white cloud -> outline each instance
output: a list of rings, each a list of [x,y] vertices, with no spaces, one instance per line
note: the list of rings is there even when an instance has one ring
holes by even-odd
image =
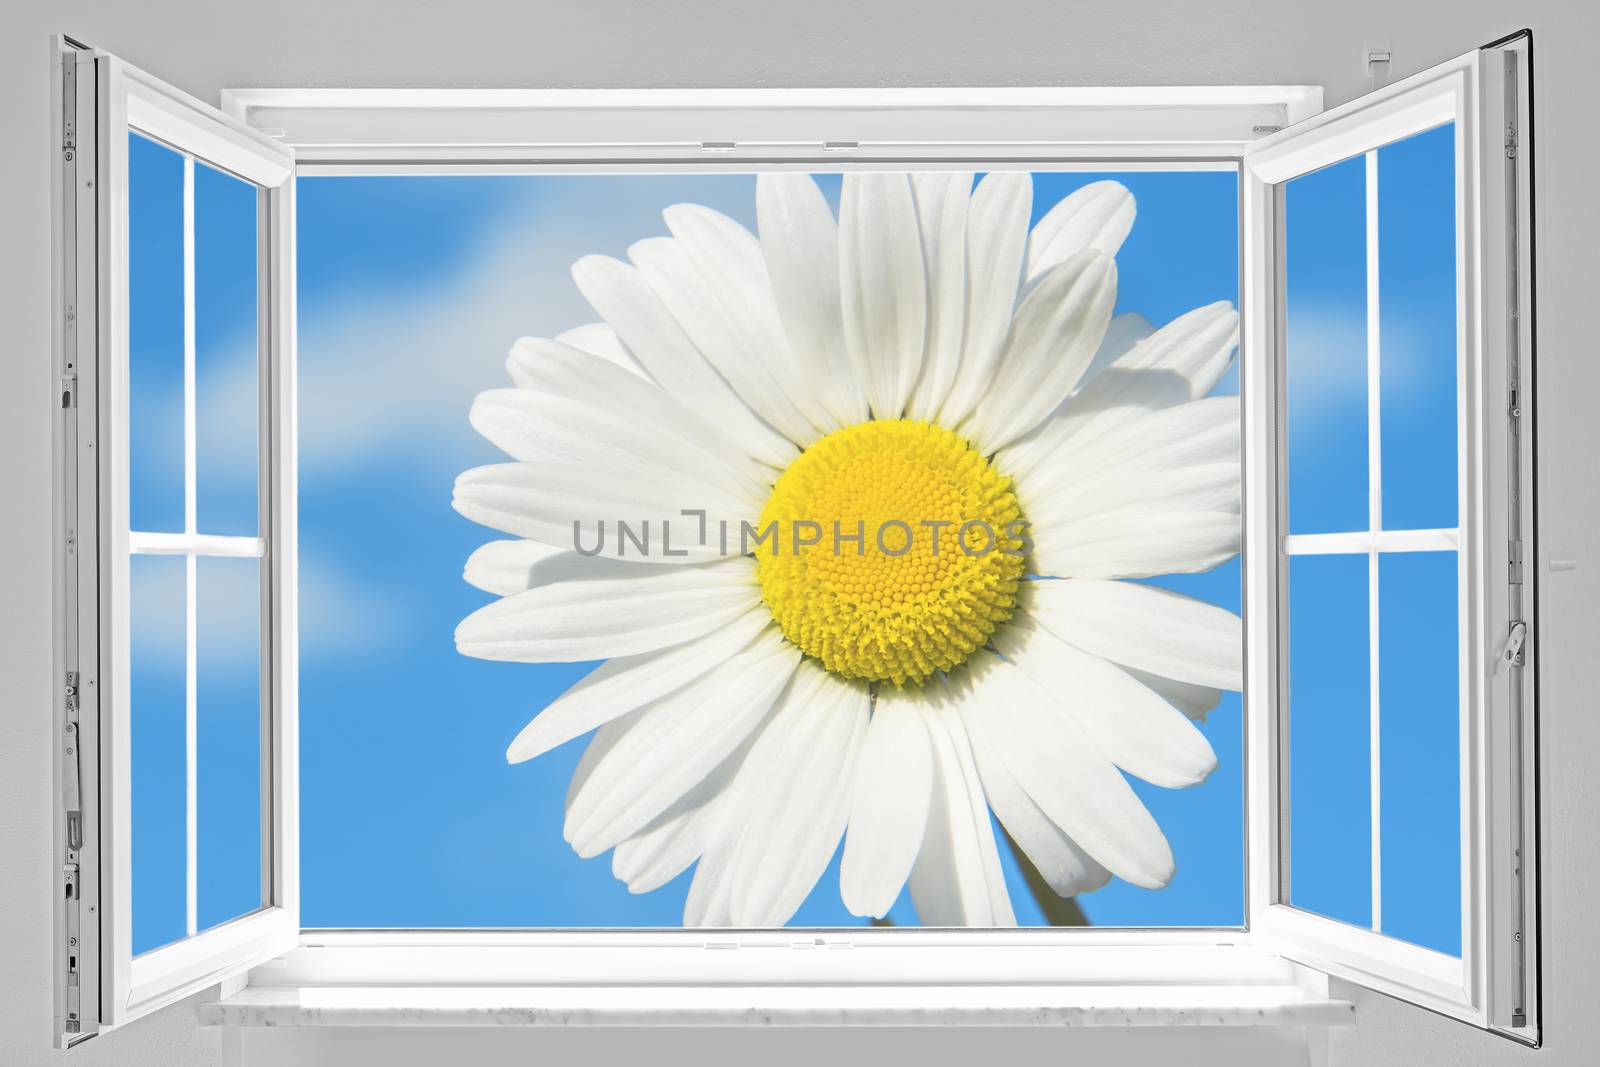
[[[355,297],[343,303],[315,293],[325,312],[301,318],[299,352],[301,391],[300,444],[302,468],[316,478],[392,465],[437,462],[475,437],[466,419],[474,395],[509,383],[502,363],[518,336],[548,336],[596,319],[570,278],[570,265],[583,255],[597,252],[622,257],[632,241],[666,233],[660,209],[685,200],[711,205],[753,226],[753,181],[745,176],[657,176],[530,176],[523,201],[449,274],[418,294],[414,283],[406,295]],[[419,272],[436,270],[433,264],[418,263]]]
[[[1343,431],[1362,436],[1364,423],[1349,425],[1349,417],[1365,408],[1367,351],[1365,311],[1361,309],[1351,309],[1328,303],[1290,302],[1287,338],[1289,417],[1306,430],[1337,435]]]
[[[411,613],[399,590],[373,588],[350,580],[337,568],[303,560],[299,570],[301,659],[336,658],[392,647],[407,627]],[[253,559],[201,558],[197,567],[197,657],[202,671],[238,671],[253,665],[259,655],[259,562]],[[186,633],[184,558],[134,556],[130,574],[130,601],[135,630],[133,670],[167,673],[183,671]]]

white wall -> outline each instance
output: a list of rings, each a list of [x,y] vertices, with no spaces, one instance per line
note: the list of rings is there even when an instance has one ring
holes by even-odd
[[[1600,879],[1600,780],[1590,772],[1600,746],[1591,679],[1600,631],[1600,483],[1590,401],[1600,390],[1600,360],[1589,320],[1600,278],[1596,262],[1594,88],[1600,5],[1581,0],[1487,0],[788,0],[263,0],[5,0],[0,16],[0,324],[0,726],[0,1062],[181,1066],[219,1062],[225,1042],[183,1007],[65,1053],[49,1053],[50,807],[49,466],[50,428],[48,35],[67,31],[214,101],[223,86],[743,86],[1323,83],[1332,105],[1365,90],[1364,47],[1389,44],[1398,77],[1526,25],[1536,30],[1539,336],[1540,568],[1546,1050],[1536,1054],[1380,998],[1359,995],[1362,1025],[1330,1036],[1333,1064],[1573,1065],[1600,1060],[1600,1021],[1590,964],[1600,957],[1600,917],[1589,895]],[[546,1056],[562,1064],[637,1058],[854,1062],[908,1056],[935,1062],[1035,1062],[1057,1054],[1112,1055],[1127,1063],[1172,1059],[1172,1036],[1111,1041],[1089,1034],[989,1031],[957,1038],[947,1034],[688,1034],[493,1035],[477,1045],[476,1060]],[[244,1035],[246,1062],[424,1062],[469,1058],[439,1035],[276,1033]],[[1182,1047],[1237,1064],[1304,1062],[1289,1033],[1187,1037]],[[1550,549],[1579,556],[1579,570],[1551,575],[1543,568]]]

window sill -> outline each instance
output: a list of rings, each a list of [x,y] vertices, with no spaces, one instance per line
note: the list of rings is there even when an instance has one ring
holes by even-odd
[[[670,987],[345,987],[253,987],[201,1007],[201,1023],[212,1026],[417,1027],[947,1027],[1091,1026],[1102,1027],[1243,1026],[1313,1026],[1354,1024],[1354,1005],[1291,986],[1221,986],[1152,988],[1133,986]]]
[[[397,1027],[999,1027],[1054,1026],[1130,1027],[1335,1026],[1355,1023],[1353,1004],[1329,996],[1326,977],[1248,945],[1079,945],[1068,951],[1038,946],[952,947],[929,943],[884,948],[819,941],[820,950],[797,952],[773,946],[709,952],[702,947],[581,946],[485,943],[458,934],[389,937],[356,934],[314,942],[250,973],[246,987],[200,1007],[202,1024],[214,1026]]]

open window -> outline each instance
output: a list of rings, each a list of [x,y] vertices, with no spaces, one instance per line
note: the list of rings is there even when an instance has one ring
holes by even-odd
[[[1532,550],[1531,270],[1528,189],[1529,53],[1525,34],[1473,52],[1257,141],[1244,151],[1247,240],[1245,359],[1248,607],[1253,795],[1251,926],[1261,942],[1284,954],[1427,1007],[1530,1040],[1537,1040],[1536,874],[1532,779],[1535,634],[1522,557]]]
[[[62,42],[59,194],[61,854],[59,1017],[68,1043],[288,953],[288,964],[249,977],[267,1017],[294,1019],[296,986],[496,986],[616,983],[895,985],[933,961],[950,985],[1100,986],[1164,981],[1285,987],[1313,974],[1322,992],[1273,1002],[1289,1025],[1338,1017],[1322,975],[1335,975],[1528,1041],[1537,1041],[1533,599],[1520,560],[1533,550],[1528,40],[1523,34],[1320,115],[1316,88],[684,93],[240,90],[220,113],[101,52]],[[1024,744],[986,750],[946,723],[919,781],[950,838],[956,893],[831,906],[763,920],[688,922],[685,839],[710,834],[705,794],[782,823],[782,798],[732,787],[760,740],[742,734],[656,809],[593,800],[588,845],[562,842],[566,781],[595,773],[620,730],[516,731],[598,660],[629,657],[590,635],[538,668],[461,657],[447,637],[460,618],[581,566],[512,523],[501,542],[465,521],[492,514],[482,495],[449,512],[450,484],[468,466],[567,459],[497,418],[528,403],[548,369],[575,360],[629,410],[599,445],[585,426],[564,450],[639,465],[658,384],[680,371],[702,410],[769,450],[762,491],[832,412],[804,410],[789,366],[741,364],[740,346],[782,353],[796,307],[845,316],[837,241],[863,175],[897,239],[940,261],[942,295],[967,301],[966,264],[1009,280],[1005,300],[938,319],[930,274],[922,277],[919,343],[967,351],[965,315],[987,314],[996,347],[1058,266],[1087,250],[1123,257],[1125,290],[1157,278],[1144,306],[1105,307],[1104,286],[1062,287],[1104,319],[1081,353],[1086,386],[1050,381],[987,405],[951,356],[943,388],[972,394],[960,417],[1006,450],[1077,396],[1117,409],[1222,413],[1110,432],[1096,488],[1135,514],[1139,482],[1112,460],[1203,436],[1210,450],[1171,492],[1207,536],[1182,567],[1108,571],[1104,606],[1177,605],[1171,627],[1087,626],[1063,609],[1047,656],[1011,632],[974,644],[1033,699],[1074,690],[1069,662],[1142,702],[1143,726],[1093,734],[1108,791],[1161,806],[1189,887],[1170,892],[1171,854],[1144,869],[1107,835],[1086,853],[1016,778],[1061,779]],[[812,250],[836,250],[823,287],[741,319],[716,301],[765,284],[786,249],[763,250],[757,183],[776,174],[809,182],[774,217],[810,213]],[[441,276],[471,227],[500,237],[479,278]],[[717,697],[719,681],[640,690],[676,716]],[[399,599],[426,595],[445,606],[402,642]],[[741,660],[752,638],[699,648],[711,671]],[[712,277],[685,249],[698,239],[737,265]],[[1015,224],[975,255],[969,217]],[[872,950],[781,955],[701,951],[743,946]],[[537,775],[502,756],[564,745]],[[1019,468],[1042,466],[1053,449],[1004,451]],[[615,878],[593,854],[633,843]],[[826,936],[797,941],[777,927],[793,916]],[[371,810],[406,813],[394,827],[352,822]],[[1182,345],[1195,356],[1177,372],[1156,362]],[[299,665],[301,589],[307,602],[305,679]],[[855,345],[841,318],[815,336]],[[329,581],[329,562],[352,564],[355,581]],[[306,804],[298,798],[304,693]]]
[[[139,1016],[292,948],[299,935],[295,839],[294,520],[290,291],[293,152],[110,55],[61,41],[56,69],[61,85],[58,275],[60,541],[58,551],[62,885],[57,901],[60,1030],[66,1042]]]

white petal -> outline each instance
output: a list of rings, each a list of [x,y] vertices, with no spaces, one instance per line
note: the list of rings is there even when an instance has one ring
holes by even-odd
[[[1144,316],[1136,312],[1125,312],[1113,316],[1100,345],[1079,383],[1080,391],[1096,376],[1108,366],[1154,333],[1154,328]]]
[[[560,343],[598,357],[647,381],[655,382],[622,343],[614,331],[604,323],[592,323],[565,331],[557,335],[554,340]],[[528,382],[542,348],[536,343],[545,340],[540,338],[520,338],[513,346],[507,361],[508,373],[518,386],[531,387]]]
[[[1056,525],[1036,524],[1029,529],[1033,542],[1033,573],[1058,577],[1123,578],[1206,571],[1238,555],[1241,522],[1237,511],[1152,511],[1123,511]]]
[[[1051,499],[1026,513],[1036,528],[1055,531],[1078,523],[1092,523],[1104,517],[1118,516],[1134,522],[1135,516],[1154,513],[1167,515],[1217,513],[1237,514],[1240,507],[1240,473],[1238,461],[1125,473],[1119,481],[1098,482],[1093,490],[1085,489],[1056,501]],[[1053,574],[1042,569],[1039,574]]]
[[[1002,452],[999,465],[1014,479],[1024,479],[1030,471],[1053,456],[1074,454],[1106,430],[1131,416],[1195,400],[1208,394],[1229,367],[1237,340],[1237,314],[1228,302],[1219,302],[1185,314],[1134,346],[1087,382],[1054,417],[1037,430]]]
[[[1086,853],[1050,820],[1020,785],[995,752],[980,727],[968,731],[987,800],[999,821],[1057,895],[1067,897],[1100,888],[1110,879],[1110,872]],[[968,704],[962,708],[964,717],[984,712]]]
[[[659,237],[638,241],[627,250],[630,258],[683,330],[709,362],[720,372],[751,410],[802,448],[821,435],[795,405],[793,386],[776,378],[765,357],[771,355],[774,338],[764,335],[748,312],[741,313],[738,302],[742,296],[720,290],[721,283],[708,278],[680,240]],[[776,356],[780,360],[787,357],[787,344]],[[737,273],[726,267],[717,273]]]
[[[689,867],[702,853],[709,839],[723,801],[754,740],[753,735],[703,779],[643,829],[617,845],[613,853],[612,873],[635,894],[650,892],[666,884]]]
[[[839,237],[835,219],[815,181],[806,174],[767,172],[757,178],[757,213],[762,251],[791,352],[810,383],[813,394],[839,427],[865,421],[868,415],[865,386],[856,373],[844,340],[839,273]]]
[[[1109,180],[1091,183],[1077,190],[1059,202],[1035,225],[1028,242],[1028,279],[1037,278],[1056,265],[1087,249],[1093,249],[1111,257],[1115,256],[1132,227],[1136,211],[1133,195],[1118,182]]]
[[[912,176],[928,280],[929,314],[925,364],[906,413],[911,418],[933,421],[950,390],[960,364],[965,326],[967,218],[973,180],[972,173],[923,172]]]
[[[1241,468],[1241,424],[1238,397],[1226,396],[1203,399],[1126,419],[1079,448],[1061,451],[1015,479],[1020,503],[1034,525],[1060,524],[1127,509],[1232,511],[1239,509]]]
[[[981,731],[1013,775],[1047,817],[1097,861],[1125,880],[1146,888],[1160,888],[1170,880],[1174,867],[1171,850],[1155,821],[1118,770],[1096,747],[1072,716],[1060,712],[1046,693],[1012,664],[992,657],[975,657],[969,661],[969,676],[957,682],[970,685],[977,712],[968,716],[969,728]]]
[[[682,244],[707,285],[721,297],[730,317],[741,323],[741,332],[752,338],[755,348],[751,356],[763,365],[785,395],[816,430],[824,434],[843,426],[816,390],[819,384],[830,393],[835,387],[824,379],[815,359],[798,359],[792,350],[779,310],[760,239],[736,221],[708,208],[693,204],[680,204],[667,208],[663,215],[672,233]]]
[[[939,700],[925,711],[933,756],[933,789],[928,823],[909,883],[921,925],[984,927],[1017,925],[1005,883],[989,810],[967,733],[956,704],[948,698]]]
[[[582,790],[598,764],[637,723],[642,711],[636,710],[611,720],[597,729],[586,746],[573,773],[564,800],[564,811],[569,810],[576,797]]]
[[[854,796],[841,864],[840,887],[844,905],[855,915],[881,917],[892,907],[907,879],[920,848],[928,816],[932,784],[932,755],[920,701],[890,690],[882,690],[877,697],[857,768]]]
[[[1115,261],[1090,249],[1052,268],[1025,297],[1016,311],[993,384],[983,396],[964,430],[985,455],[1005,446],[1040,425],[1072,392],[1100,345],[1109,324],[1116,297]]]
[[[949,395],[940,409],[939,421],[948,426],[960,425],[992,383],[1003,343],[1009,332],[1021,282],[1032,197],[1031,176],[1024,172],[1002,171],[989,173],[972,192],[967,221],[967,298],[962,359]]]
[[[685,905],[684,926],[734,926],[733,893],[735,866],[743,839],[753,825],[748,813],[758,804],[793,751],[792,741],[817,725],[805,712],[808,701],[830,684],[840,685],[814,664],[803,662],[781,700],[792,707],[789,714],[775,714],[764,724],[722,801],[717,804],[717,813],[702,856],[696,868]]]
[[[686,407],[698,412],[756,459],[781,469],[795,454],[795,445],[758,418],[696,348],[635,267],[608,257],[590,254],[573,265],[572,274],[581,292],[660,386]]]
[[[756,522],[760,509],[744,494],[733,495],[710,487],[703,480],[660,468],[652,472],[632,465],[594,466],[584,463],[506,463],[471,469],[458,476],[452,506],[467,518],[487,526],[564,549],[651,565],[701,564],[726,558],[717,533],[719,522],[727,522],[736,542],[742,522]],[[684,515],[685,508],[705,511],[706,516]],[[703,521],[706,534],[705,544],[699,541]],[[624,537],[622,523],[636,541]]]
[[[679,567],[639,564],[628,577],[579,578],[538,587],[492,602],[468,616],[456,627],[456,644],[460,653],[478,658],[527,662],[570,662],[639,654],[690,640],[731,624],[760,601],[753,561],[740,557],[704,566]]]
[[[840,680],[808,661],[796,675],[773,717],[798,719],[792,732],[765,734],[756,741],[756,749],[781,737],[783,744],[760,788],[741,798],[743,808],[737,816],[746,823],[732,859],[732,917],[735,924],[749,929],[784,925],[804,901],[836,851],[848,819],[857,758],[868,723],[869,696],[866,686]]]
[[[1179,681],[1126,666],[1127,673],[1156,692],[1190,718],[1197,721],[1204,721],[1209,713],[1219,705],[1222,694],[1221,690]]]
[[[920,233],[909,175],[851,172],[843,178],[840,214],[840,278],[845,339],[855,365],[867,388],[868,399],[874,418],[891,419],[901,416],[921,371],[924,357],[928,296]]]
[[[785,749],[788,737],[802,724],[803,716],[773,716],[767,720],[755,734],[748,754],[739,765],[723,798],[715,805],[709,821],[703,851],[695,870],[685,904],[684,927],[723,927],[733,925],[732,898],[734,859],[739,843],[748,824],[747,814],[753,801],[765,787]]]
[[[750,646],[711,671],[641,710],[638,720],[597,765],[567,810],[564,835],[581,857],[595,856],[638,832],[703,779],[746,740],[765,720],[799,660],[799,654],[770,629]]]
[[[550,580],[559,580],[573,576],[584,563],[592,562],[598,566],[626,566],[622,563],[583,556],[572,550],[527,540],[496,540],[484,544],[472,553],[464,568],[463,579],[478,589],[502,596],[514,594]]]
[[[611,658],[566,690],[523,728],[508,748],[507,761],[516,763],[531,759],[616,717],[661,698],[714,669],[745,648],[771,620],[764,607],[755,606],[726,626],[703,636],[653,652]]]
[[[733,927],[731,907],[731,870],[725,854],[714,852],[709,845],[696,865],[684,907],[683,924],[684,928]],[[719,818],[725,818],[729,803],[718,804]]]
[[[1079,381],[1078,390],[1083,389],[1086,383],[1112,363],[1153,333],[1153,328],[1143,316],[1134,311],[1112,316],[1105,335]],[[1041,429],[1037,428],[1020,438],[1018,444],[1023,444],[1039,433]],[[1069,396],[1056,410],[1058,414],[1072,400]],[[1045,419],[1044,425],[1048,426],[1055,413]]]
[[[1057,637],[1093,654],[1129,667],[1212,688],[1238,690],[1242,688],[1243,637],[1241,619],[1231,611],[1162,589],[1133,582],[1080,579],[1029,582],[1027,613]]]
[[[658,387],[607,362],[556,341],[530,340],[540,350],[538,358],[526,369],[523,387],[485,391],[476,397],[469,418],[479,432],[516,459],[531,462],[574,462],[659,469],[704,482],[708,487],[729,494],[742,494],[748,503],[763,503],[772,483],[769,470],[744,454],[733,440]]]
[[[1189,786],[1202,781],[1218,764],[1209,742],[1184,714],[1115,665],[1085,652],[1033,623],[1027,616],[1019,615],[991,637],[998,651],[1039,686],[1054,709],[1071,716],[1100,753],[1127,772],[1168,789]]]
[[[573,328],[556,335],[555,339],[578,349],[601,357],[650,381],[655,381],[611,327],[602,321]]]

